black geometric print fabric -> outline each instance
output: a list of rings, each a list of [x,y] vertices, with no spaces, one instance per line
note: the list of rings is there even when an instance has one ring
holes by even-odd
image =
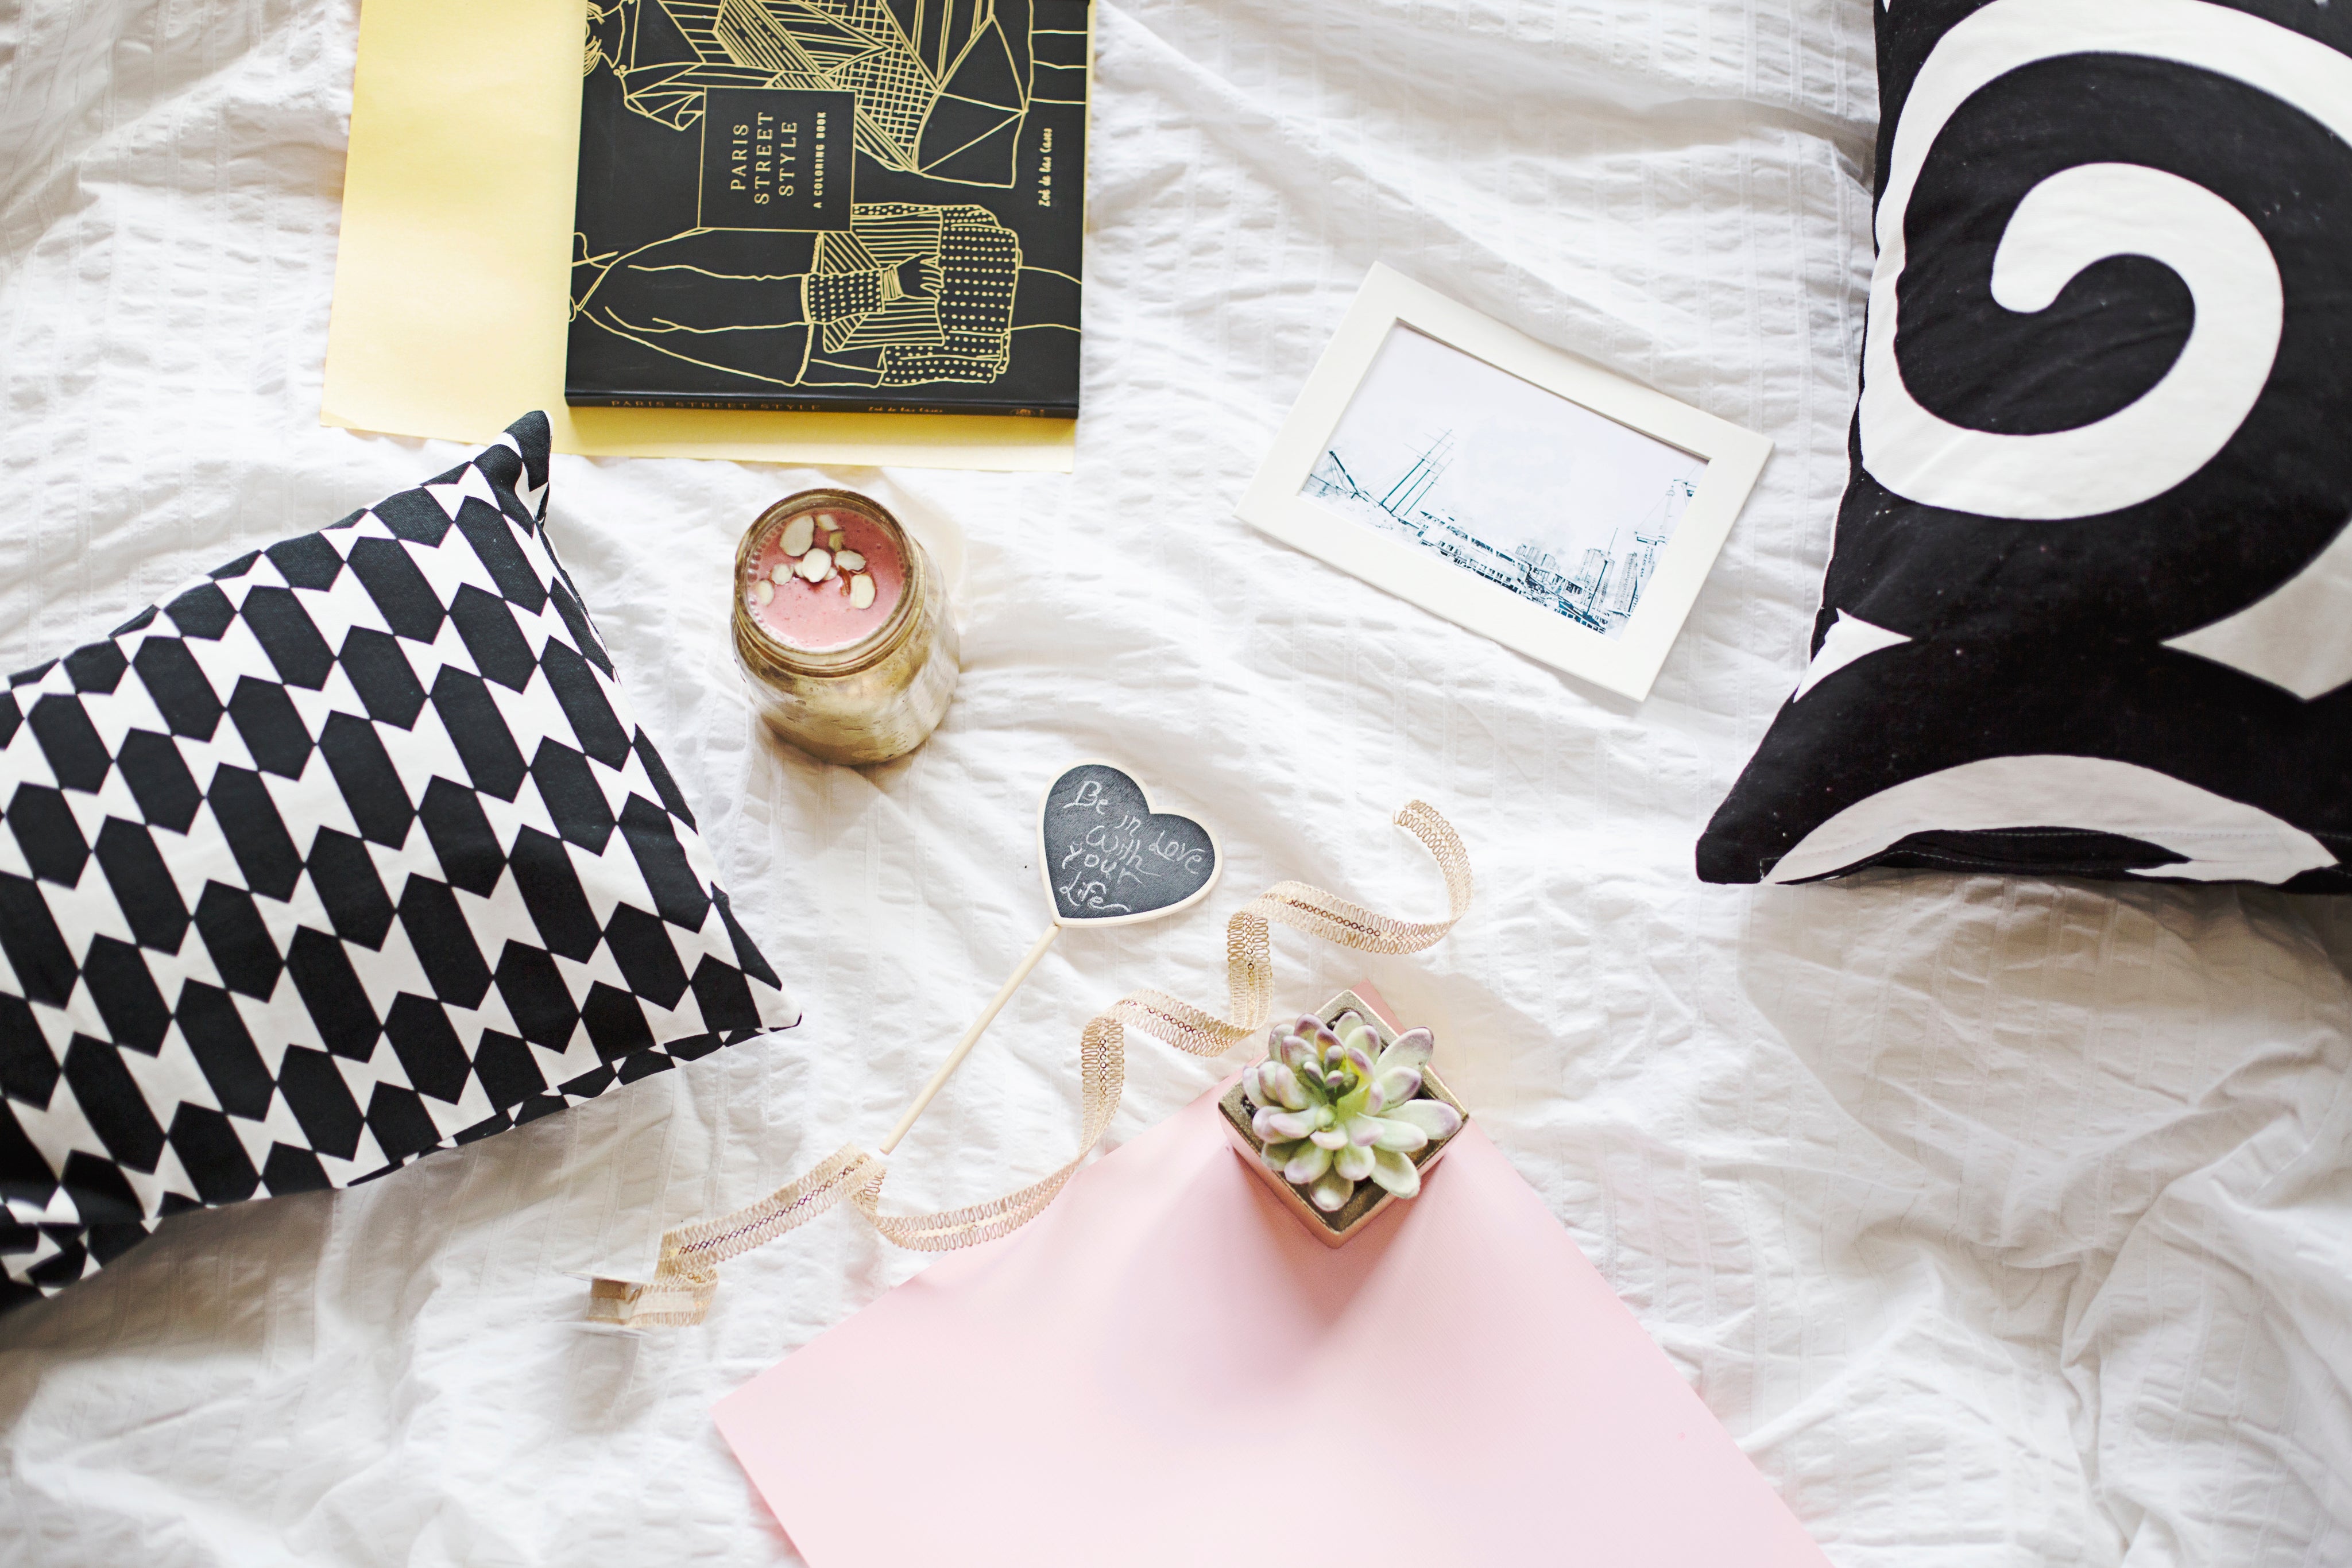
[[[1846,490],[1806,673],[1697,845],[1700,876],[1717,882],[1801,881],[1875,865],[2281,884],[2294,891],[2352,893],[2352,8],[2280,0],[1898,0],[1877,14],[1882,103],[1874,274]]]
[[[241,558],[99,642],[10,679],[0,719],[0,1307],[49,1294],[96,1270],[178,1210],[362,1181],[798,1019],[776,976],[730,912],[687,804],[620,689],[610,658],[544,531],[550,430],[534,413],[470,463],[324,529]]]

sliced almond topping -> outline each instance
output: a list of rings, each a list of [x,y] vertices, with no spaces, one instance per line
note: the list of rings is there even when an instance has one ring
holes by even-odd
[[[766,580],[761,580],[755,584],[752,591],[752,597],[757,605],[765,606],[772,601],[775,590],[773,583]]]
[[[833,559],[828,551],[820,548],[811,548],[801,557],[796,570],[801,577],[812,583],[820,582],[832,571]]]
[[[792,580],[795,569],[788,562],[780,562],[771,569],[769,580],[772,583],[780,585]]]
[[[796,558],[803,556],[812,546],[816,520],[809,515],[792,518],[782,528],[779,544],[786,556]]]
[[[853,608],[862,610],[870,607],[875,601],[876,591],[874,581],[870,576],[860,573],[850,578],[850,598]]]
[[[837,552],[843,549],[845,544],[845,537],[841,531],[834,531],[828,536],[827,542],[829,548]]]
[[[836,549],[835,559],[839,568],[845,571],[853,572],[863,571],[866,565],[866,558],[856,550]]]

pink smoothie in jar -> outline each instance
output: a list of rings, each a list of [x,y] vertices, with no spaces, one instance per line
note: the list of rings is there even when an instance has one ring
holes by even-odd
[[[836,501],[789,514],[771,526],[751,552],[740,588],[746,607],[765,631],[786,645],[813,652],[827,652],[853,646],[887,624],[905,591],[906,566],[890,535],[870,517]],[[810,523],[803,549],[798,526],[805,518]]]

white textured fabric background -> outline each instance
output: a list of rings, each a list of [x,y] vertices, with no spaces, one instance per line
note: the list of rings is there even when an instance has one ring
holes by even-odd
[[[1864,288],[1874,91],[1866,0],[1110,0],[1101,14],[1083,429],[1075,478],[903,475],[970,531],[965,679],[944,730],[912,759],[867,776],[816,768],[755,741],[723,641],[723,580],[735,532],[806,474],[746,465],[557,459],[551,525],[756,933],[809,1010],[805,1026],[371,1186],[184,1219],[96,1281],[0,1322],[0,1560],[43,1563],[493,1565],[797,1561],[710,1427],[708,1404],[919,1268],[841,1214],[730,1267],[708,1327],[632,1338],[583,1331],[572,1264],[765,1187],[848,1137],[873,1139],[1041,924],[1027,818],[1041,781],[1073,753],[1120,757],[1221,828],[1233,862],[1220,894],[1172,925],[1062,941],[898,1162],[898,1204],[978,1198],[1060,1162],[1076,1128],[1076,1030],[1094,1006],[1139,983],[1221,1001],[1223,918],[1258,887],[1296,875],[1402,913],[1435,910],[1436,879],[1385,816],[1417,793],[1452,815],[1477,860],[1479,903],[1448,945],[1371,972],[1408,1016],[1437,1026],[1450,1080],[1842,1568],[2352,1562],[2350,922],[2338,903],[2263,894],[1882,877],[1839,888],[1720,891],[1693,881],[1691,841],[1798,672],[1841,484]],[[356,10],[353,0],[0,0],[0,664],[20,668],[106,628],[181,576],[416,482],[457,451],[317,427]],[[1368,264],[1380,257],[1517,326],[1771,435],[1780,447],[1649,703],[1629,709],[1254,535],[1229,509]],[[1118,1136],[1168,1113],[1215,1071],[1139,1040]],[[1362,966],[1280,936],[1285,1001],[1311,1006]]]

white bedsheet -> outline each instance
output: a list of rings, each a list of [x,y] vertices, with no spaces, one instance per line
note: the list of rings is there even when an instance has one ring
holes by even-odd
[[[1026,820],[1040,781],[1073,753],[1119,757],[1222,830],[1232,862],[1220,894],[1171,925],[1063,940],[897,1163],[896,1203],[974,1199],[1061,1161],[1076,1128],[1076,1028],[1092,1007],[1139,983],[1222,1000],[1221,922],[1248,893],[1296,875],[1400,911],[1436,907],[1436,880],[1386,815],[1414,794],[1449,812],[1476,856],[1478,904],[1431,956],[1368,967],[1407,1015],[1437,1025],[1454,1086],[1843,1568],[2352,1563],[2352,1109],[2344,905],[2255,893],[1882,876],[1843,887],[1727,892],[1693,881],[1691,841],[1798,672],[1841,485],[1864,280],[1874,94],[1865,0],[1108,0],[1101,16],[1083,431],[1075,478],[904,475],[970,530],[964,685],[944,730],[910,761],[868,775],[822,769],[755,743],[722,638],[719,584],[736,530],[808,475],[746,465],[557,459],[552,526],[758,936],[807,1004],[807,1024],[371,1186],[183,1219],[96,1281],[0,1324],[0,1562],[55,1563],[558,1564],[797,1561],[709,1426],[709,1402],[919,1268],[841,1213],[730,1268],[709,1326],[633,1338],[583,1330],[577,1265],[642,1246],[664,1222],[747,1198],[845,1138],[873,1138],[1042,922]],[[0,662],[19,668],[106,628],[184,575],[434,473],[458,450],[318,428],[355,0],[4,0],[0,26]],[[1229,508],[1368,264],[1380,257],[1522,328],[1771,435],[1780,447],[1649,703],[1629,709],[1248,532]],[[1216,1071],[1139,1040],[1119,1137],[1167,1114]],[[1286,1004],[1309,1006],[1367,967],[1286,935],[1277,939]]]

